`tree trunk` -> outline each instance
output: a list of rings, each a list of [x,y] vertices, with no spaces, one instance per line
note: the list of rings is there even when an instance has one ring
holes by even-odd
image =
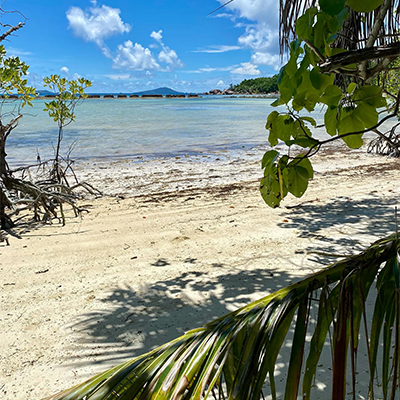
[[[5,135],[6,131],[4,126],[0,123],[0,180],[4,182],[7,172],[6,155],[5,149],[6,137]],[[5,204],[5,195],[0,190],[0,229],[6,229],[6,225]]]
[[[62,178],[60,168],[59,158],[61,142],[62,140],[62,126],[59,126],[58,140],[56,150],[54,165],[54,171],[56,179],[58,183],[61,183]]]

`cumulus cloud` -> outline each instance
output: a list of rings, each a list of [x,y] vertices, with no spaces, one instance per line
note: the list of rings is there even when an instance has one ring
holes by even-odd
[[[168,71],[174,68],[182,67],[183,65],[175,50],[171,49],[163,43],[162,30],[151,32],[150,37],[154,39],[157,43],[148,47],[161,47],[157,60],[157,56],[153,55],[150,49],[138,43],[133,43],[130,39],[117,47],[116,51],[110,50],[104,42],[109,37],[116,35],[130,32],[131,28],[129,24],[123,22],[120,16],[121,11],[117,8],[113,8],[105,5],[98,6],[96,1],[92,1],[92,7],[86,10],[76,7],[71,7],[67,12],[67,18],[69,22],[69,26],[77,37],[81,38],[88,42],[93,42],[97,44],[105,56],[113,60],[113,68],[142,71],[147,70]],[[159,65],[160,63],[168,64],[166,66]]]
[[[241,67],[236,68],[231,71],[232,74],[245,75],[250,75],[255,76],[260,75],[261,72],[259,71],[255,65],[249,62],[245,62],[247,63],[241,63]]]
[[[157,31],[159,32],[153,31],[150,35],[150,37],[157,41],[161,47],[163,49],[159,52],[158,56],[158,60],[163,63],[165,63],[169,65],[169,67],[178,68],[182,67],[183,65],[176,52],[176,51],[171,49],[163,43],[162,38],[163,38],[162,34],[162,30]]]
[[[163,50],[159,53],[158,58],[160,62],[163,62],[168,64],[174,68],[179,68],[183,66],[183,64],[180,59],[179,59],[175,50],[171,50],[168,46],[163,46]]]
[[[235,70],[243,71],[256,72],[258,65],[267,65],[272,67],[276,70],[280,68],[281,63],[280,61],[278,41],[279,37],[279,2],[275,0],[236,0],[225,7],[226,11],[229,11],[237,18],[248,20],[241,23],[237,23],[236,27],[244,28],[244,32],[238,39],[238,45],[242,48],[246,48],[250,49],[252,53],[251,58],[249,63],[245,63],[247,67],[242,66]],[[223,5],[226,1],[222,0],[218,0]],[[250,65],[255,67],[251,69]]]
[[[251,57],[250,63],[257,65],[267,65],[272,67],[275,71],[279,71],[282,61],[280,55],[276,54],[271,54],[267,52],[266,53],[260,52],[255,52]]]
[[[60,68],[60,72],[68,76],[69,74],[69,68],[65,66],[62,66],[64,67]]]
[[[131,28],[129,24],[124,23],[121,18],[119,9],[110,7],[105,5],[98,7],[96,2],[92,2],[94,6],[85,11],[78,7],[71,7],[66,13],[70,28],[71,28],[75,35],[89,42],[93,42],[102,47],[105,39],[112,36],[129,32]]]
[[[157,62],[153,56],[150,50],[137,43],[133,44],[134,43],[128,39],[125,43],[118,46],[117,53],[113,60],[113,68],[136,70],[160,70],[161,66]]]
[[[277,43],[278,45],[278,31],[272,30],[267,24],[263,23],[262,24],[254,25],[247,26],[243,35],[239,37],[238,42],[241,46],[250,48],[256,52],[264,52],[272,50],[278,52]]]
[[[162,39],[162,30],[160,30],[157,32],[153,31],[150,35],[150,37],[151,37],[157,41],[159,41],[159,43]]]

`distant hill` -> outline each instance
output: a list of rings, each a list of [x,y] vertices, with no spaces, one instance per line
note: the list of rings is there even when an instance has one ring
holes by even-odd
[[[36,92],[41,96],[50,95],[54,95],[54,92],[53,92],[46,90],[37,90]]]
[[[140,95],[182,95],[187,93],[179,92],[178,92],[170,88],[165,87],[161,87],[156,89],[138,92],[134,92],[133,94]]]

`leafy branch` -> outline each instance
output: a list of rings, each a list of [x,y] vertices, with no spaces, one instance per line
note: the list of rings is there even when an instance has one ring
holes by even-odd
[[[262,163],[264,175],[260,185],[261,193],[266,203],[272,207],[277,207],[285,196],[290,193],[297,197],[301,197],[307,189],[309,181],[313,176],[313,167],[308,159],[314,155],[325,145],[340,140],[353,149],[360,148],[363,144],[363,136],[368,132],[373,132],[392,149],[392,154],[399,154],[400,139],[390,131],[387,135],[378,129],[384,122],[398,117],[400,97],[398,88],[378,84],[376,76],[386,76],[392,62],[400,53],[400,42],[375,45],[376,39],[386,37],[390,40],[397,37],[390,32],[384,35],[384,24],[393,5],[391,0],[384,0],[375,12],[373,23],[362,48],[354,49],[339,48],[339,44],[344,36],[353,42],[358,36],[349,28],[350,20],[356,12],[366,12],[374,9],[372,0],[361,3],[351,0],[339,0],[335,2],[320,0],[319,7],[314,6],[304,9],[304,14],[297,19],[295,30],[297,38],[291,42],[288,62],[281,69],[278,79],[280,98],[271,105],[275,106],[286,105],[287,112],[272,111],[267,118],[266,128],[269,132],[268,140],[272,148],[282,142],[288,147],[287,154],[281,154],[275,150],[271,150],[265,154]],[[331,137],[323,140],[315,137],[312,130],[316,128],[316,121],[310,116],[304,116],[303,109],[311,113],[317,105],[323,105],[324,113],[324,128]],[[386,109],[387,115],[379,119],[382,109]],[[290,8],[286,5],[293,2],[287,0],[284,12],[289,12]],[[387,92],[391,93],[390,98],[383,95]],[[291,156],[293,147],[295,156]],[[309,0],[315,5],[317,1]]]

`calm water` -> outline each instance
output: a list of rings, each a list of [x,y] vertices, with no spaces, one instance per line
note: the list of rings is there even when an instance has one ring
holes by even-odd
[[[77,159],[126,158],[172,156],[179,154],[188,154],[245,148],[267,143],[267,132],[264,128],[267,116],[272,110],[271,99],[201,98],[197,99],[88,99],[76,109],[76,121],[65,128],[62,146],[65,155],[70,145],[75,143],[72,158]],[[52,158],[54,152],[53,148],[57,138],[57,125],[43,110],[44,100],[35,100],[33,108],[26,107],[19,125],[11,134],[7,143],[8,160],[11,166],[34,162],[38,151],[42,159]]]

